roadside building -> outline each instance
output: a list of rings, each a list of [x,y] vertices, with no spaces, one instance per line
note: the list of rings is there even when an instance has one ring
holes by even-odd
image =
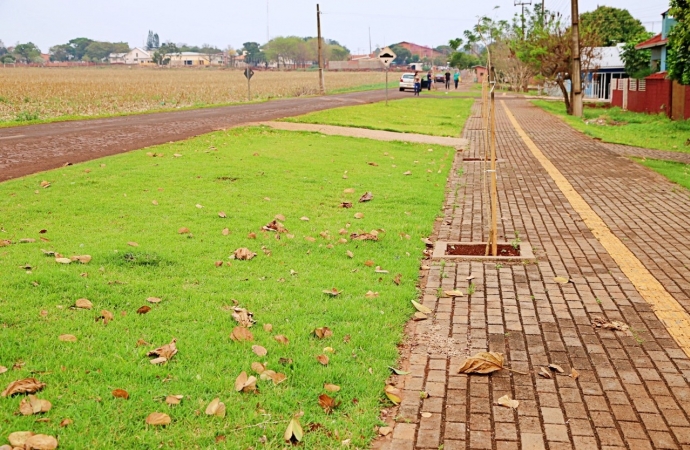
[[[430,59],[434,59],[438,57],[443,57],[444,54],[433,49],[427,46],[420,45],[404,41],[394,44],[392,44],[391,47],[395,46],[399,46],[404,48],[408,50],[413,56],[415,55],[422,59],[426,58]]]
[[[138,47],[136,47],[125,53],[111,53],[108,57],[108,62],[111,64],[118,64],[131,65],[148,64],[153,62],[152,58],[152,54],[148,51]]]
[[[676,20],[670,16],[668,10],[662,14],[662,32],[658,34],[646,41],[642,42],[634,47],[638,50],[648,49],[651,50],[651,57],[650,66],[654,72],[665,72],[666,70],[667,51],[668,35],[673,26],[676,24]]]
[[[477,82],[482,83],[487,75],[488,71],[487,67],[480,65],[476,65],[472,67],[472,69],[474,78],[474,82]]]
[[[221,66],[224,62],[224,58],[222,53],[214,54],[210,54],[194,52],[181,52],[179,53],[172,53],[166,54],[166,58],[170,58],[170,65],[179,67],[182,66],[188,67],[201,66]]]
[[[617,46],[611,47],[599,47],[594,49],[593,55],[595,55],[590,62],[591,71],[583,74],[584,85],[584,94],[586,98],[605,100],[610,100],[611,92],[611,80],[627,78],[628,76],[625,71],[625,66],[621,57],[621,53],[625,44],[618,44]]]

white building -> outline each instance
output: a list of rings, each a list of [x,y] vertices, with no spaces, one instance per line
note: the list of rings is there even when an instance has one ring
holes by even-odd
[[[127,53],[111,53],[108,58],[108,59],[111,64],[121,64],[132,65],[152,63],[152,55],[149,51],[142,49],[136,46]]]

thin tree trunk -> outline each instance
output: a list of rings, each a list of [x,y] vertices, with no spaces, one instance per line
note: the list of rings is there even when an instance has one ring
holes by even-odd
[[[570,99],[570,96],[568,92],[563,79],[559,78],[557,81],[557,83],[562,92],[564,99],[566,107],[567,113],[572,116],[572,111]]]

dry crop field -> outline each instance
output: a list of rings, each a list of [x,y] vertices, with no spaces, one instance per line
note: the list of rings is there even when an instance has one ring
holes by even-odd
[[[96,116],[132,113],[247,101],[247,83],[241,71],[213,69],[176,69],[105,67],[88,68],[0,68],[0,122],[23,122],[52,119],[57,117]],[[314,72],[257,72],[252,79],[252,99],[262,99],[316,94],[318,87],[318,74]],[[344,73],[340,72],[327,72],[325,76],[327,90],[342,90],[381,83],[385,80],[383,72]]]

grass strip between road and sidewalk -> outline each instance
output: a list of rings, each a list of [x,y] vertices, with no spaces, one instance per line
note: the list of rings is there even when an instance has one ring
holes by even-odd
[[[533,100],[532,103],[548,112],[561,117],[567,124],[589,136],[600,139],[605,142],[620,144],[637,147],[685,153],[690,152],[690,121],[673,121],[663,114],[654,115],[624,111],[616,107],[609,108],[602,105],[595,107],[585,107],[582,118],[567,115],[562,101]]]
[[[410,98],[392,101],[387,105],[383,102],[357,106],[337,108],[308,114],[298,117],[282,119],[289,122],[320,124],[363,128],[379,130],[456,137],[460,135],[470,112],[474,99],[464,99]]]
[[[631,158],[635,161],[653,170],[667,178],[671,181],[689,190],[690,190],[690,164],[680,163],[682,162],[660,160],[644,158]]]
[[[292,416],[302,410],[305,448],[342,448],[341,440],[363,449],[375,437],[380,409],[388,405],[383,388],[397,359],[404,326],[414,311],[409,301],[418,298],[417,283],[424,243],[443,204],[445,182],[455,154],[452,148],[278,131],[262,127],[238,128],[41,173],[0,184],[0,239],[14,242],[0,248],[0,365],[11,369],[0,376],[0,390],[14,380],[33,376],[48,384],[37,396],[53,402],[45,423],[17,414],[20,397],[0,398],[0,446],[11,432],[25,430],[59,436],[61,448],[154,448],[163,443],[181,447],[256,448],[265,435],[268,448],[283,448],[283,434]],[[236,393],[235,380],[243,370],[252,376],[251,363],[260,362],[288,377],[280,384],[259,380],[257,393]],[[254,312],[253,342],[233,342],[229,336],[236,324],[230,315],[235,304]],[[449,114],[441,110],[430,126],[434,130],[462,127],[469,107],[460,101]],[[152,365],[145,353],[176,338],[179,351],[166,365]],[[41,249],[65,255],[91,255],[89,264],[59,264]],[[171,415],[172,424],[162,429],[145,425],[144,419],[156,410]],[[227,407],[226,418],[205,415],[204,410],[215,397]],[[261,228],[282,213],[287,233],[264,232]],[[329,416],[319,405],[319,395],[327,393],[340,403]],[[249,261],[230,260],[233,251],[244,246],[259,255]],[[378,241],[354,241],[350,234],[378,230]],[[334,336],[321,340],[311,334],[316,327],[330,327]],[[163,401],[166,395],[184,395],[180,405],[170,407]],[[80,297],[92,301],[93,310],[71,308]],[[107,325],[97,319],[105,309],[115,315]],[[113,389],[126,389],[130,399],[113,398]],[[364,192],[373,192],[373,200],[362,204],[357,201]],[[340,386],[340,392],[324,392],[324,382]],[[252,345],[265,346],[267,356],[253,354]],[[58,335],[75,335],[77,342],[61,342]],[[316,360],[323,353],[331,360],[325,367]],[[146,315],[136,314],[144,304],[153,308]],[[290,344],[276,342],[275,335],[286,335]],[[334,297],[321,292],[335,288],[341,293]],[[161,298],[160,304],[147,303],[149,297]],[[341,208],[341,202],[353,202],[354,208]],[[60,428],[63,418],[74,422]],[[410,114],[421,112],[406,104]]]

